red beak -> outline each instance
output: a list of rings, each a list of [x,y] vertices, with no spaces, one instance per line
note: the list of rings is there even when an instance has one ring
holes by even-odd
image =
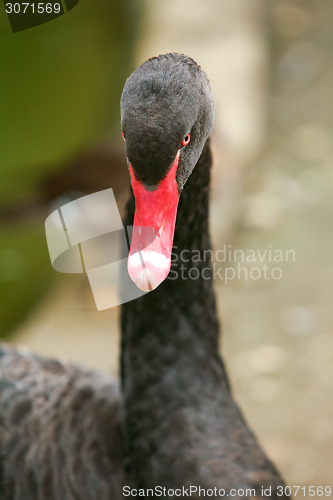
[[[171,258],[179,196],[179,191],[176,179],[176,173],[178,165],[179,153],[178,153],[173,164],[166,177],[162,180],[154,191],[148,191],[135,177],[131,164],[129,164],[133,191],[135,199],[135,210],[133,231],[127,266],[130,277],[139,288],[144,291],[152,291],[163,282],[169,273],[171,265]]]

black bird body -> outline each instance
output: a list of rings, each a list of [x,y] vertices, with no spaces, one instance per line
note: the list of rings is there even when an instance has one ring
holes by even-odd
[[[179,161],[175,179],[181,193],[174,237],[174,256],[170,276],[153,291],[122,306],[121,390],[111,377],[68,364],[43,360],[4,345],[0,353],[0,486],[0,500],[107,500],[123,498],[122,489],[124,485],[145,489],[159,486],[173,489],[194,486],[205,488],[254,490],[246,495],[261,497],[261,488],[273,487],[271,497],[277,499],[276,488],[285,484],[248,428],[231,394],[223,362],[218,349],[219,332],[212,281],[204,270],[208,262],[183,262],[182,251],[198,250],[202,252],[210,247],[208,227],[209,186],[211,161],[209,138],[213,120],[213,108],[208,82],[204,73],[190,58],[176,54],[170,54],[148,61],[132,75],[125,85],[122,101],[122,124],[126,141],[127,156],[134,175],[148,192],[155,192],[177,155]],[[176,278],[180,264],[197,268],[200,277],[196,280]],[[182,110],[182,94],[186,103],[184,115],[178,116],[173,104],[167,119],[167,101],[171,101],[176,88],[177,109]],[[132,225],[136,201],[132,193],[128,204],[126,224]],[[157,172],[153,169],[154,161],[158,161],[160,148],[170,145]],[[191,132],[191,145],[181,148],[182,136]],[[141,123],[139,144],[133,134],[140,123],[140,112],[145,117]],[[162,133],[169,124],[176,123],[176,132]],[[195,102],[194,113],[190,114],[190,88]],[[158,109],[164,109],[162,124],[155,116]]]
[[[119,396],[119,384],[109,376],[71,364],[62,363],[55,360],[46,360],[4,344],[0,348],[0,500],[105,500],[122,498],[122,487],[124,480],[124,460],[121,400]]]

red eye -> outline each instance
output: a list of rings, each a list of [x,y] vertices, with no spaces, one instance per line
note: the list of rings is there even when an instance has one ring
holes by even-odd
[[[122,137],[124,141],[125,143],[126,141],[123,131],[122,133]]]
[[[190,141],[191,138],[189,133],[183,138],[182,143],[182,145],[183,147],[187,145]]]

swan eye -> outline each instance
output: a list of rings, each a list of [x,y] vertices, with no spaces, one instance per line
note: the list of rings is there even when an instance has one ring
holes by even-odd
[[[182,142],[182,146],[185,147],[190,142],[191,136],[190,138],[190,133],[187,133],[183,139]]]
[[[124,141],[125,143],[126,141],[126,139],[124,134],[122,131],[122,137]]]

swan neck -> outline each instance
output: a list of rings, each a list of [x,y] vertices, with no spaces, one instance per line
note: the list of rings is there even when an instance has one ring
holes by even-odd
[[[169,276],[156,290],[122,306],[122,361],[121,365],[123,389],[130,397],[151,383],[149,367],[156,361],[159,371],[153,375],[162,380],[172,366],[174,370],[183,363],[188,363],[188,369],[195,371],[191,376],[200,376],[195,370],[195,362],[218,359],[218,336],[219,332],[212,278],[209,272],[209,262],[199,258],[211,248],[208,227],[209,188],[211,160],[209,141],[208,141],[181,195],[180,199],[175,232],[173,258],[174,262]],[[133,219],[133,199],[128,206],[128,219],[129,225]],[[213,365],[206,364],[203,369],[209,371]],[[195,255],[194,262],[188,257]]]

